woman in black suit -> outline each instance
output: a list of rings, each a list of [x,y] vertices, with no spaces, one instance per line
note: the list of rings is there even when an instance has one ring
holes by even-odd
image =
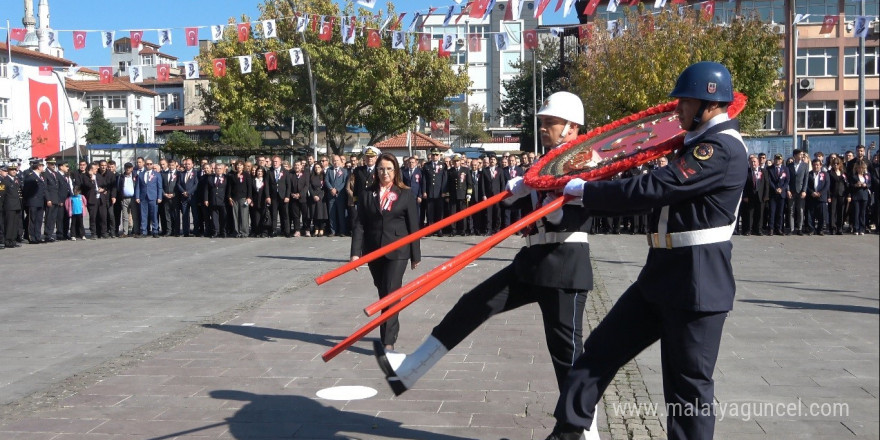
[[[398,162],[394,156],[387,153],[379,155],[374,171],[373,182],[364,193],[365,197],[358,198],[356,214],[353,223],[351,250],[351,261],[357,260],[361,256],[393,242],[418,230],[418,211],[415,197],[407,186],[403,185]],[[407,261],[411,260],[411,268],[415,269],[421,258],[419,240],[387,254],[367,264],[381,299],[400,288]],[[380,326],[381,341],[387,350],[393,350],[399,331],[399,322],[396,315]]]
[[[253,196],[250,208],[252,237],[265,237],[266,233],[264,225],[264,220],[266,217],[266,200],[269,196],[265,179],[265,170],[261,167],[254,167],[253,187]]]
[[[854,235],[864,235],[866,228],[866,212],[870,195],[870,190],[872,183],[867,160],[859,160],[854,164],[852,173],[849,177],[849,185],[851,201],[851,209],[852,213],[851,220]]]
[[[829,214],[830,233],[836,235],[841,235],[843,230],[844,217],[847,201],[847,177],[840,159],[834,156],[830,162],[830,168],[828,172],[830,180],[830,188],[829,195],[830,199],[829,206],[830,216]]]
[[[324,186],[324,170],[321,164],[316,163],[313,168],[309,178],[309,192],[307,202],[309,216],[313,223],[315,237],[323,237],[325,226],[329,218],[327,207],[324,200],[325,193]],[[307,236],[310,229],[308,225],[306,226]]]
[[[97,180],[97,164],[88,164],[84,175],[80,179],[81,193],[86,202],[86,207],[89,217],[89,223],[90,239],[94,240],[98,237],[96,223],[98,215],[98,207],[99,203],[98,196],[98,192],[99,186]]]
[[[233,223],[233,236],[240,238],[245,237],[249,234],[250,222],[249,208],[253,200],[254,191],[253,188],[254,184],[251,175],[245,172],[245,162],[240,160],[235,163],[235,172],[229,176],[229,203],[231,207]]]

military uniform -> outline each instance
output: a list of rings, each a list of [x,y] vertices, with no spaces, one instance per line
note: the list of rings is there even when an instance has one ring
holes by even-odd
[[[18,242],[22,229],[22,207],[21,188],[18,180],[10,175],[7,175],[3,181],[5,195],[5,199],[3,203],[4,216],[5,242],[6,247],[18,247],[17,240]]]
[[[472,175],[467,167],[462,166],[450,168],[448,179],[449,185],[449,196],[450,200],[449,207],[449,216],[453,215],[465,209],[467,202],[472,198],[474,183]],[[463,236],[465,232],[465,224],[464,220],[460,220],[452,226],[452,232]]]
[[[443,219],[443,198],[447,196],[448,170],[445,164],[441,161],[430,161],[425,164],[422,170],[422,174],[424,178],[424,187],[427,221],[428,225],[435,223]]]
[[[41,173],[32,170],[24,175],[23,198],[27,208],[28,218],[28,238],[30,243],[39,243],[42,241],[43,223],[45,212],[45,208],[48,200],[47,193],[47,184],[45,178]]]

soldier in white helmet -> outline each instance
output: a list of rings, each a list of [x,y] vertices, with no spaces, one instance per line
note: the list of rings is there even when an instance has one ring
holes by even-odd
[[[524,246],[515,256],[513,262],[465,294],[436,327],[421,346],[410,355],[385,350],[379,341],[374,342],[375,355],[394,393],[398,396],[411,387],[446,354],[492,316],[535,302],[541,308],[547,344],[560,389],[573,362],[582,352],[582,324],[586,295],[593,287],[593,283],[587,234],[592,222],[587,212],[581,207],[570,205],[554,212],[531,227]],[[582,101],[575,95],[567,92],[557,92],[549,97],[539,112],[541,141],[545,148],[551,149],[576,139],[585,119]],[[532,207],[548,203],[557,195],[531,190],[519,176],[508,181],[507,189],[513,193],[504,203],[511,203],[524,197],[531,197]]]

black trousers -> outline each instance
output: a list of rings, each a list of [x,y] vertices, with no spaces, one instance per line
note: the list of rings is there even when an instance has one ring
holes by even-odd
[[[715,418],[713,407],[714,383],[712,376],[718,354],[723,326],[728,312],[697,312],[671,308],[646,301],[638,283],[630,286],[586,340],[583,354],[576,361],[568,376],[555,411],[556,420],[587,429],[591,424],[595,407],[605,390],[620,368],[653,343],[660,340],[664,395],[667,406],[667,431],[669,440],[696,439],[709,439],[713,437]]]
[[[496,204],[486,208],[485,213],[486,223],[484,232],[491,234],[497,232],[501,229],[501,207]]]
[[[58,216],[59,205],[55,203],[52,204],[54,205],[45,207],[45,221],[44,234],[47,239],[56,239],[56,224]]]
[[[444,198],[427,198],[426,201],[426,205],[427,225],[430,225],[439,221],[443,219],[443,212]]]
[[[820,202],[811,198],[807,200],[806,207],[806,222],[805,229],[815,233],[822,232],[824,231],[827,220],[827,210],[828,202]]]
[[[574,361],[582,352],[582,323],[587,292],[525,284],[518,281],[512,264],[493,275],[470,291],[463,295],[452,309],[432,331],[432,335],[450,350],[456,346],[481,325],[493,316],[532,303],[538,304],[542,314],[546,341],[560,390]]]
[[[109,201],[105,194],[105,196],[98,200],[97,207],[97,233],[93,232],[93,235],[100,237],[106,237],[109,235],[108,214],[108,207]]]
[[[96,238],[98,237],[97,229],[98,209],[99,204],[87,204],[86,208],[89,215],[89,229],[91,237]],[[139,225],[138,228],[139,231]]]
[[[58,218],[56,226],[56,236],[60,238],[68,239],[72,236],[70,233],[70,222],[71,218],[66,209],[62,203],[58,210],[57,214]]]
[[[367,264],[378,292],[380,299],[397,290],[402,286],[402,279],[409,260],[391,260],[384,257],[381,257]],[[395,315],[380,326],[380,334],[382,345],[394,345],[397,340],[400,327],[398,317]],[[384,313],[388,309],[382,309]]]
[[[776,232],[780,233],[783,232],[785,226],[783,221],[784,219],[784,207],[787,199],[775,197],[771,197],[769,204],[769,210],[770,214],[769,223],[769,228],[771,233]]]
[[[290,229],[289,210],[288,203],[284,202],[283,198],[273,196],[271,205],[269,206],[270,212],[270,225],[269,229],[270,235],[275,235],[276,226],[280,213],[281,233],[286,236],[290,236]]]
[[[292,199],[288,206],[290,206],[290,217],[293,224],[293,231],[299,232],[303,232],[303,229],[310,230],[311,226],[311,220],[309,210],[306,202]]]
[[[18,239],[20,235],[22,227],[21,219],[22,219],[22,210],[7,210],[4,212],[5,240],[7,244],[12,243]]]
[[[39,206],[37,207],[28,207],[28,239],[31,241],[42,241],[42,234],[44,214],[44,206]]]
[[[464,200],[450,199],[449,206],[449,215],[451,216],[458,213],[466,208],[466,201]],[[463,219],[454,223],[451,227],[453,233],[464,234],[465,232],[465,220]]]
[[[163,198],[162,208],[164,221],[163,228],[163,233],[167,235],[180,235],[180,213],[178,204],[176,198]]]
[[[760,234],[762,232],[763,214],[763,201],[756,197],[750,197],[748,202],[744,203],[742,217],[742,233]]]
[[[209,229],[205,235],[218,236],[226,236],[226,206],[224,205],[219,206],[213,205],[209,207],[211,224],[206,225]]]

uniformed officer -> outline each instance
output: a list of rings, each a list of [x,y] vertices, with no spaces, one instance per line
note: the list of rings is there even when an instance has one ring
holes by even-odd
[[[20,247],[19,241],[22,229],[22,208],[21,187],[17,178],[16,179],[18,166],[14,163],[7,166],[8,175],[4,177],[5,197],[3,209],[4,209],[5,246],[9,248]]]
[[[424,187],[422,197],[425,201],[426,207],[427,224],[430,225],[443,219],[443,204],[444,198],[448,192],[447,188],[448,180],[448,173],[447,168],[443,160],[441,160],[441,151],[434,147],[431,151],[431,160],[423,166],[422,173],[424,180]],[[435,235],[442,236],[442,232],[438,231]]]
[[[449,193],[449,216],[453,215],[465,209],[467,204],[472,196],[474,183],[473,179],[468,167],[462,166],[461,162],[462,158],[460,154],[455,154],[452,158],[452,166],[449,171],[448,179]],[[453,235],[465,235],[465,223],[463,219],[451,226]]]
[[[730,73],[723,65],[713,62],[700,62],[686,68],[679,77],[671,96],[679,99],[676,111],[682,128],[687,131],[683,146],[668,165],[649,174],[613,181],[586,182],[575,178],[565,186],[564,194],[576,196],[586,209],[600,209],[622,213],[654,208],[650,222],[648,259],[635,283],[629,287],[587,339],[582,356],[574,363],[555,411],[558,424],[548,439],[576,439],[579,431],[595,419],[595,405],[619,368],[656,341],[660,339],[664,391],[668,415],[666,424],[669,439],[712,439],[714,430],[714,384],[712,376],[718,354],[723,325],[728,311],[732,309],[735,289],[731,263],[731,236],[736,224],[737,213],[748,170],[747,150],[738,131],[738,121],[728,119],[727,106],[734,98]]]
[[[513,262],[465,294],[436,327],[422,345],[410,355],[383,350],[381,343],[374,344],[374,352],[392,390],[399,395],[411,387],[450,350],[459,344],[483,323],[493,316],[532,303],[539,305],[543,319],[546,341],[560,388],[572,363],[581,351],[583,313],[587,293],[593,286],[587,231],[591,222],[588,212],[574,205],[564,207],[536,224],[524,247],[515,256]],[[583,123],[583,104],[576,95],[566,92],[559,92],[550,96],[538,113],[541,123],[541,141],[548,150],[577,138],[579,128]],[[507,200],[530,198],[534,206],[556,197],[551,194],[542,194],[527,187],[521,176],[510,180],[507,187],[513,194]]]
[[[379,149],[375,147],[367,147],[364,151],[364,164],[355,168],[350,178],[353,179],[352,192],[353,202],[357,202],[362,192],[368,187],[372,185],[374,178],[374,169],[377,157],[380,153]]]
[[[3,164],[0,167],[0,249],[5,249],[5,211],[6,187],[7,165]]]
[[[42,233],[45,208],[53,205],[47,194],[47,184],[43,172],[44,167],[42,161],[38,159],[31,161],[31,165],[30,172],[25,175],[23,183],[23,197],[25,205],[27,208],[28,239],[30,244],[37,244],[42,243]]]

